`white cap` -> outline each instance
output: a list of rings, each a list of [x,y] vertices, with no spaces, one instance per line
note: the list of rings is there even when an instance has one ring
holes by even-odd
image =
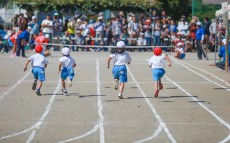
[[[32,19],[36,19],[36,16],[32,16]]]
[[[182,46],[183,45],[180,41],[177,45],[178,46]]]
[[[120,41],[118,42],[117,43],[117,48],[124,48],[125,46],[125,45],[124,41]]]
[[[58,13],[54,13],[54,16],[60,15]]]
[[[141,31],[140,35],[144,35],[143,31],[142,33]]]
[[[33,28],[30,26],[29,25],[27,29],[30,30]]]
[[[49,37],[49,34],[45,34],[45,38],[49,39],[50,35]]]
[[[225,46],[226,44],[226,39],[223,39],[222,42]]]
[[[201,25],[203,24],[199,21],[195,24],[197,25]]]
[[[101,12],[100,11],[99,16],[103,16],[103,12]]]
[[[68,47],[64,47],[62,50],[62,54],[66,56],[69,56],[70,54],[70,49]]]

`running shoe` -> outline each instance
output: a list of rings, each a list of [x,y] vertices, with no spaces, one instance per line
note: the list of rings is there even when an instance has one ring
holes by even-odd
[[[39,96],[41,96],[40,90],[36,90],[36,94]]]
[[[155,97],[156,98],[157,98],[159,93],[159,90],[156,90],[155,95],[154,93]]]
[[[68,94],[67,90],[63,89],[61,90],[64,95],[67,96]]]
[[[37,85],[37,80],[35,80],[32,85],[32,90],[35,90]]]
[[[115,81],[114,88],[116,90],[118,90],[119,81],[117,81],[119,80]]]
[[[123,96],[120,92],[118,95],[119,99],[123,99]]]

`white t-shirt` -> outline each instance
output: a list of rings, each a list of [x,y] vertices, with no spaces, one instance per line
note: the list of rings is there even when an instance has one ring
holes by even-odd
[[[49,26],[53,26],[53,21],[45,19],[46,20],[43,20],[41,25],[46,24]],[[42,32],[47,33],[52,33],[52,27],[47,28],[49,27],[44,27]]]
[[[131,59],[130,55],[126,52],[122,52],[124,53],[118,53],[112,54],[111,53],[110,58],[114,59],[113,63],[114,61],[114,65],[125,65],[133,60]]]
[[[70,67],[71,67],[76,63],[74,59],[70,56],[64,56],[59,59],[59,63],[61,63],[63,68],[67,67],[65,68]]]
[[[157,68],[164,68],[165,60],[165,55],[158,56],[154,55],[149,61],[149,66],[153,67],[152,68],[152,69]]]
[[[28,59],[31,61],[33,67],[35,67],[35,66],[44,68],[45,64],[48,64],[48,60],[45,58],[46,57],[41,54],[37,53],[33,55]]]
[[[177,49],[180,53],[184,53],[184,48],[177,48]]]

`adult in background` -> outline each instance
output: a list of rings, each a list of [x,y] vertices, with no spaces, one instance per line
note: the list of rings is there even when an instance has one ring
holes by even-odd
[[[25,58],[26,58],[25,53],[25,47],[28,42],[29,42],[29,38],[31,29],[31,27],[28,27],[28,29],[23,31],[18,35],[17,40],[17,44],[18,44],[16,56],[19,57],[20,55],[20,51],[22,51],[21,54],[22,57]]]
[[[45,20],[43,20],[41,26],[43,34],[43,35],[48,34],[49,34],[49,39],[50,37],[49,41],[52,42],[51,38],[52,40],[52,36],[53,30],[52,31],[53,25],[53,21],[51,19],[50,15],[47,15]]]
[[[59,14],[58,13],[54,13],[53,22],[53,35],[56,36],[60,37],[61,35],[62,30],[63,28],[63,24],[62,19],[59,18]]]
[[[204,57],[205,58],[208,60],[207,54],[205,52],[202,46],[204,38],[204,28],[203,30],[201,22],[197,22],[196,25],[197,25],[196,36],[196,41],[197,51],[197,55],[199,60],[202,60],[202,53]]]

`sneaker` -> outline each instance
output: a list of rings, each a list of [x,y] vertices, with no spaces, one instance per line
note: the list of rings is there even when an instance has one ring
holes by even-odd
[[[123,96],[120,92],[118,95],[119,99],[123,99]]]
[[[40,90],[36,90],[36,94],[39,96],[41,96]]]
[[[72,82],[68,77],[67,82],[69,87],[71,87],[72,86]]]
[[[32,85],[32,90],[35,90],[37,85],[37,81],[35,80]]]
[[[117,81],[119,80],[115,81],[114,88],[116,90],[118,90],[119,81]]]
[[[61,90],[64,95],[67,96],[68,94],[67,90],[61,89],[63,90]]]
[[[155,97],[156,98],[157,98],[159,93],[159,90],[156,90],[155,95],[154,93]]]

